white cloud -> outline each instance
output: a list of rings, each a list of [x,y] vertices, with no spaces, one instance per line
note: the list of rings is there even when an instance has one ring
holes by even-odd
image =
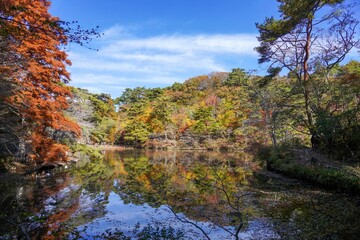
[[[121,39],[108,46],[103,49],[104,52],[110,54],[118,52],[126,52],[134,50],[151,51],[155,51],[187,54],[202,53],[221,53],[240,54],[255,55],[253,48],[258,45],[255,35],[243,34],[235,34],[233,35],[197,35],[193,36],[175,35],[166,36],[166,35],[140,39]]]
[[[243,67],[238,63],[242,63],[244,59],[251,59],[252,63],[256,63],[256,54],[253,49],[258,45],[255,35],[245,34],[218,34],[180,35],[178,34],[147,37],[138,37],[132,32],[137,29],[134,27],[127,28],[117,25],[104,31],[105,35],[99,42],[99,51],[92,51],[81,49],[75,49],[69,54],[73,64],[70,70],[72,73],[73,85],[77,85],[86,86],[91,89],[102,90],[107,93],[114,92],[113,90],[127,87],[146,86],[156,86],[171,85],[174,81],[181,82],[187,78],[216,71],[228,71],[236,67]]]

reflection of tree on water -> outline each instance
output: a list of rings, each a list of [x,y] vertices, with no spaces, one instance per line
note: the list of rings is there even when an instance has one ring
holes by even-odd
[[[64,196],[62,203],[56,203],[55,196],[60,192],[69,187],[69,176],[66,174],[56,174],[50,178],[45,176],[35,178],[34,176],[6,176],[6,179],[2,179],[0,190],[3,197],[0,201],[1,212],[0,217],[0,228],[1,236],[9,239],[15,236],[19,239],[32,239],[41,238],[49,232],[56,232],[61,233],[60,228],[61,223],[68,221],[71,215],[75,212],[78,207],[78,201],[72,197],[66,201]],[[48,201],[51,197],[55,202],[50,205]],[[59,204],[52,209],[51,205],[55,206],[55,204]]]
[[[221,228],[233,236],[237,239],[249,216],[254,215],[256,211],[251,205],[246,204],[247,197],[253,194],[247,185],[247,178],[251,175],[250,171],[240,167],[231,167],[226,164],[226,158],[223,162],[216,158],[204,155],[196,159],[192,154],[192,161],[188,161],[185,157],[184,165],[181,157],[170,160],[166,157],[161,159],[151,160],[145,157],[136,159],[123,157],[124,168],[127,173],[126,177],[120,177],[117,192],[123,200],[135,203],[149,203],[156,208],[162,204],[166,204],[175,215],[179,221],[190,224],[198,229],[208,238],[207,234],[197,223],[201,221],[211,222],[216,228]],[[184,213],[187,217],[178,214],[176,213]]]
[[[221,228],[238,239],[238,235],[244,224],[243,214],[247,214],[246,206],[244,203],[244,198],[252,193],[245,191],[246,185],[246,176],[242,169],[229,169],[221,164],[216,166],[217,163],[206,161],[206,165],[200,164],[192,169],[193,171],[188,182],[196,187],[190,194],[190,199],[186,195],[181,197],[187,201],[191,201],[194,205],[191,204],[186,206],[180,205],[175,202],[167,201],[168,205],[175,206],[174,208],[184,212],[197,219],[208,221]],[[225,226],[235,226],[235,231],[234,229]],[[184,177],[190,174],[186,172]]]
[[[107,152],[107,159],[94,161],[68,172],[56,172],[50,177],[5,179],[0,181],[0,230],[2,239],[10,239],[14,236],[24,239],[72,237],[83,239],[92,238],[141,239],[151,236],[168,236],[164,239],[195,239],[208,238],[215,239],[240,238],[267,239],[283,237],[285,239],[355,239],[360,230],[359,217],[360,213],[359,198],[332,193],[307,186],[302,183],[279,177],[269,177],[259,181],[252,173],[253,165],[249,162],[244,162],[232,154],[189,152]],[[102,225],[98,232],[90,231],[91,226],[97,228],[100,221]],[[217,237],[219,233],[224,237]]]
[[[251,175],[252,163],[242,162],[239,158],[217,154],[204,154],[176,152],[149,152],[144,155],[139,154],[134,158],[129,154],[122,153],[118,156],[112,156],[120,159],[119,168],[124,174],[119,176],[115,191],[127,202],[139,204],[147,203],[154,207],[158,207],[165,204],[181,219],[191,225],[197,224],[202,227],[201,222],[205,221],[229,231],[233,237],[242,236],[242,231],[249,227],[260,233],[254,238],[259,239],[279,238],[283,237],[287,239],[315,239],[319,236],[336,239],[341,238],[353,239],[360,228],[357,217],[360,213],[359,198],[354,198],[309,187],[303,183],[278,176],[271,177],[260,180]],[[258,220],[251,226],[253,218]]]
[[[3,175],[0,184],[0,225],[0,239],[11,239],[15,236],[19,239],[58,239],[65,234],[65,235],[76,226],[86,223],[98,217],[104,216],[105,205],[113,183],[113,168],[107,164],[98,162],[91,162],[84,167],[77,169],[73,172],[59,171],[55,171],[51,174],[21,176],[19,175],[7,176]]]

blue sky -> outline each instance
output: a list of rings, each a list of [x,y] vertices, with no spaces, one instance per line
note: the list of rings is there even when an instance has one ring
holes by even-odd
[[[240,67],[248,70],[257,69],[259,74],[265,72],[257,64],[257,53],[252,49],[258,45],[256,38],[258,34],[255,23],[264,21],[266,17],[278,17],[277,1],[273,0],[162,0],[109,0],[105,1],[91,0],[52,0],[51,13],[67,21],[76,20],[85,28],[99,27],[104,36],[93,41],[90,46],[100,51],[93,51],[72,44],[69,48],[69,57],[73,64],[69,69],[72,77],[71,85],[88,89],[92,92],[99,93],[101,92],[111,94],[114,98],[120,95],[125,88],[133,88],[138,86],[153,87],[163,87],[171,85],[175,82],[182,82],[191,77],[218,71],[230,71],[234,68]]]

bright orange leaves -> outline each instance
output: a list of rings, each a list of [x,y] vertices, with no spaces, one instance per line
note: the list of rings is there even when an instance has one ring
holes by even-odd
[[[67,44],[67,37],[65,31],[59,24],[59,19],[51,16],[48,10],[50,5],[50,1],[44,0],[6,0],[0,8],[2,19],[2,25],[6,32],[2,33],[1,39],[8,39],[10,51],[18,56],[19,60],[9,76],[18,87],[16,91],[10,96],[9,102],[21,113],[29,133],[26,138],[31,140],[32,146],[34,152],[33,157],[38,160],[53,161],[66,159],[66,147],[58,143],[49,136],[49,129],[69,131],[79,136],[80,130],[79,126],[66,118],[63,114],[63,110],[68,107],[67,98],[71,96],[70,90],[62,83],[67,83],[70,79],[70,74],[65,68],[71,64],[65,52],[60,47]]]

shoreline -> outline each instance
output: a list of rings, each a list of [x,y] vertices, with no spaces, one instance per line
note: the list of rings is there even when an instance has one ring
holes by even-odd
[[[89,145],[87,146],[93,147],[97,149],[104,150],[123,150],[128,149],[128,148],[124,146],[114,145]]]

